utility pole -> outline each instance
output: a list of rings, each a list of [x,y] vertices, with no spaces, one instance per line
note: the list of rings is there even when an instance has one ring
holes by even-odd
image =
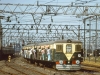
[[[78,27],[78,40],[80,40],[80,24]]]
[[[89,60],[90,62],[90,57],[91,45],[90,47],[91,41],[91,18],[89,18]]]
[[[83,20],[84,26],[84,50],[83,48],[84,56],[84,62],[85,60],[85,56],[86,52],[85,45],[85,30],[86,26],[85,28],[86,24],[85,21],[87,20],[85,19]]]
[[[95,45],[95,49],[97,49],[97,40],[98,36],[97,29],[97,15],[96,18],[96,40]]]
[[[0,16],[0,49],[1,51],[2,43],[2,29],[1,18],[2,20],[4,16]]]
[[[95,47],[95,51],[96,49],[95,54],[95,63],[96,61],[96,57],[97,53],[96,55],[97,51],[96,48],[97,50],[97,39],[98,35],[97,30],[97,15],[96,17],[96,36]]]

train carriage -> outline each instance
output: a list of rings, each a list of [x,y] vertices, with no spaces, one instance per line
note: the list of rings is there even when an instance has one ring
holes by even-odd
[[[23,46],[23,47],[20,54],[21,54],[21,56],[27,59],[31,59],[32,54],[31,49],[34,48],[34,44],[28,44],[30,45]]]
[[[2,35],[3,31],[1,23],[0,25],[0,60],[8,59],[8,57],[9,55],[13,57],[15,52],[14,48],[13,47],[12,43],[8,44],[10,45],[7,44],[7,46],[4,46],[3,43],[4,43],[3,40],[3,33]]]
[[[81,63],[83,59],[82,56],[83,55],[82,52],[83,54],[82,49],[82,42],[78,40],[77,41],[68,39],[69,40],[61,40],[48,42],[40,43],[36,44],[33,48],[35,47],[37,48],[36,51],[36,59],[30,58],[31,61],[38,64],[39,65],[41,64],[47,66],[55,68],[58,70],[80,70],[81,68]],[[48,60],[48,56],[47,53],[48,48],[50,48],[50,60]],[[43,58],[41,53],[43,53],[40,51],[44,50],[44,54]]]

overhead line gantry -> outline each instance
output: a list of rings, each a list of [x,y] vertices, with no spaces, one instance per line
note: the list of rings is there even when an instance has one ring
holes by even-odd
[[[47,15],[50,16],[48,15],[52,16],[51,15],[57,16],[56,15],[64,14],[62,15],[76,15],[76,17],[81,17],[85,16],[87,17],[92,15],[95,16],[99,16],[100,14],[100,6],[99,4],[95,5],[52,5],[38,4],[18,4],[4,3],[0,3],[0,14],[4,15],[7,14],[14,15],[21,14],[19,15],[30,14],[33,18],[33,20],[35,24],[36,25],[40,24],[40,22],[42,18],[43,16]],[[41,16],[41,17],[38,23],[37,21],[36,23],[36,20],[34,16],[37,14],[37,15],[40,14]],[[87,19],[86,17],[85,20]]]
[[[19,14],[41,14],[45,15],[52,14],[56,15],[60,14],[67,15],[78,15],[82,16],[95,15],[100,15],[100,5],[98,5],[98,4],[94,6],[95,5],[88,5],[90,6],[82,5],[45,5],[41,4],[37,5],[33,4],[16,4],[4,3],[0,3],[0,13],[4,14],[5,13],[16,14],[14,13]]]

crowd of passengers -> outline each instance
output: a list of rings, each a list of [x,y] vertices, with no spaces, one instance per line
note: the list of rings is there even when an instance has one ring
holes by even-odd
[[[47,57],[47,60],[50,61],[51,59],[51,50],[49,46],[46,50],[46,48],[42,48],[36,49],[38,48],[33,48],[29,50],[22,50],[22,52],[25,58],[26,58],[26,54],[29,53],[31,55],[33,55],[33,59],[37,59],[37,58],[39,54],[39,59],[41,60],[45,60],[45,57]]]

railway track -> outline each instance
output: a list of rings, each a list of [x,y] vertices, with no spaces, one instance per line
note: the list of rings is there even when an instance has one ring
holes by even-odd
[[[100,68],[91,66],[86,66],[82,65],[82,69],[80,70],[85,70],[89,71],[100,72]]]
[[[0,67],[0,75],[100,75],[100,71],[96,69],[93,69],[93,67],[88,68],[90,67],[87,68],[87,66],[82,66],[82,69],[78,71],[60,71],[50,68],[37,66],[26,62],[26,60],[21,57],[17,58],[15,58],[10,61],[12,62],[9,62],[5,61],[5,65],[3,62],[2,64],[4,65],[0,65],[1,69]]]
[[[0,74],[3,75],[12,75],[8,72],[7,72],[0,70]]]
[[[20,61],[20,65],[15,63],[14,61],[17,61],[16,57],[15,59],[13,59],[10,61],[12,62],[4,61],[1,63],[0,64],[3,64],[1,65],[0,66],[0,75],[48,75],[44,73],[43,74],[43,70],[42,72],[36,70],[32,68],[31,67],[33,66],[29,67],[26,63],[26,65],[21,62]]]
[[[38,71],[30,67],[26,64],[25,66],[25,64],[23,65],[16,64],[14,61],[16,61],[16,59],[13,59],[13,62],[7,63],[9,62],[6,62],[6,66],[7,66],[14,70],[18,72],[15,72],[18,74],[17,75],[21,75],[19,74],[24,75],[46,75],[46,74]],[[21,64],[23,64],[22,62]],[[13,74],[15,75],[17,74],[15,74]]]
[[[34,66],[38,67],[38,68],[43,70],[44,68],[44,70],[47,74],[48,75],[100,75],[100,69],[98,67],[94,67],[84,66],[82,64],[82,69],[77,71],[60,71],[50,68],[37,66],[35,64]],[[29,63],[29,65],[30,65],[30,64]]]
[[[14,75],[13,73],[11,73],[8,71],[7,70],[10,68],[7,68],[5,69],[6,65],[4,60],[3,61],[0,61],[0,75]],[[5,70],[4,69],[5,69]]]
[[[87,66],[84,66],[84,69],[82,65],[82,69],[77,71],[60,71],[50,68],[45,67],[35,66],[45,70],[47,74],[48,75],[100,75],[100,72],[97,70],[93,70],[93,67],[89,69],[88,68]]]

